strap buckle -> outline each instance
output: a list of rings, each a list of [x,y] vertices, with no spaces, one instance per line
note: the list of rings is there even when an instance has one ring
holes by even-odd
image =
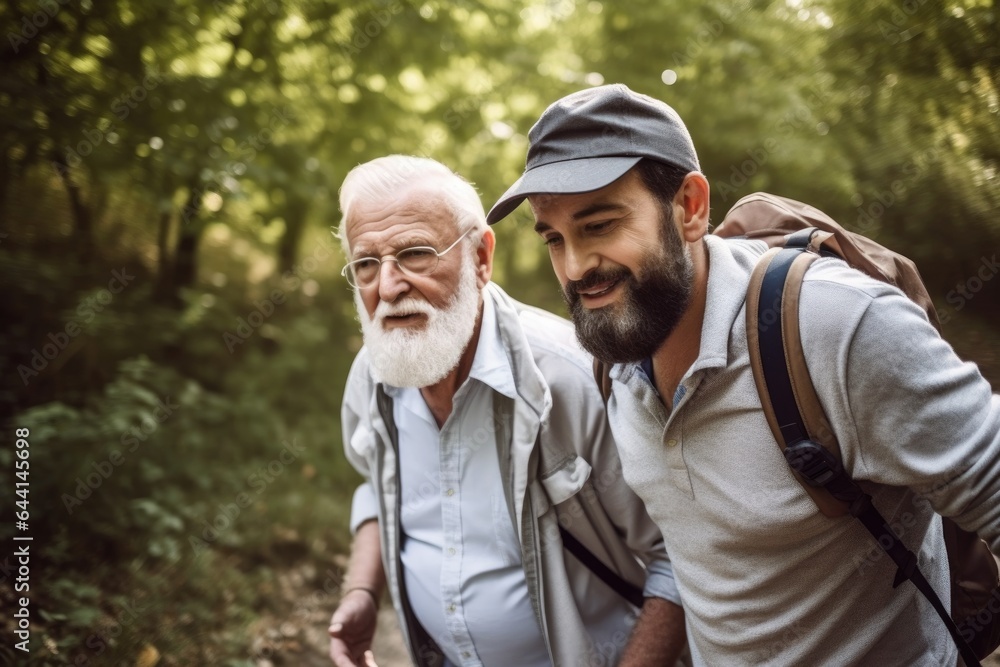
[[[784,455],[789,466],[802,477],[803,481],[811,486],[824,488],[837,500],[846,504],[850,513],[856,517],[864,510],[865,499],[870,499],[851,477],[844,471],[841,460],[825,447],[811,440],[804,439],[785,447]]]
[[[806,438],[788,446],[784,450],[784,455],[789,466],[796,472],[801,475],[808,484],[815,487],[826,487],[829,483],[843,472],[841,462],[828,449]]]

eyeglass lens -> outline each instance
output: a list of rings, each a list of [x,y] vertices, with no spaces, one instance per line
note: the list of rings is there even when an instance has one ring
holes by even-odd
[[[401,269],[409,273],[418,275],[427,273],[434,269],[438,260],[438,256],[434,249],[427,247],[415,247],[405,249],[396,254],[394,258]],[[360,286],[366,286],[374,282],[378,275],[381,264],[379,260],[374,258],[369,258],[352,264],[351,269],[356,283]],[[388,258],[382,261],[393,261],[393,258]]]

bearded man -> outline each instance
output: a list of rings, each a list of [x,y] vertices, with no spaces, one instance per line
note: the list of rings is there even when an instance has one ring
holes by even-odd
[[[413,664],[425,666],[671,665],[686,644],[683,616],[661,537],[638,499],[624,483],[599,392],[592,380],[591,359],[577,346],[570,322],[514,301],[490,281],[495,240],[473,186],[434,160],[396,155],[377,159],[351,170],[342,186],[340,235],[348,261],[343,273],[352,286],[365,344],[351,367],[342,408],[343,441],[347,458],[366,480],[355,493],[350,524],[355,537],[341,601],[331,620],[331,659],[339,666],[363,664],[375,630],[378,600],[387,584]]]
[[[617,440],[624,475],[664,534],[684,602],[692,659],[695,665],[956,665],[958,648],[934,608],[911,583],[893,588],[896,566],[853,516],[825,517],[794,477],[769,428],[751,370],[744,303],[752,270],[768,248],[760,241],[708,235],[710,190],[688,130],[673,107],[616,83],[580,91],[551,104],[530,131],[525,173],[492,208],[487,220],[497,223],[527,199],[572,313],[583,347],[612,366],[608,418]],[[851,268],[839,259],[823,257],[811,264],[798,295],[801,342],[810,376],[841,451],[844,469],[882,511],[897,538],[912,552],[940,597],[949,599],[948,561],[939,513],[1000,551],[1000,400],[973,364],[963,363],[930,323],[925,313],[898,289]]]

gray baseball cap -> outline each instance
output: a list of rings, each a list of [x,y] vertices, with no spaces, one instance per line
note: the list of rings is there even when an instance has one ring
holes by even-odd
[[[583,90],[567,96],[549,106],[529,132],[529,145],[525,172],[494,205],[486,217],[490,225],[506,217],[530,194],[573,194],[598,190],[620,178],[644,157],[671,164],[690,171],[700,171],[699,161],[688,130],[675,110],[663,102],[635,92],[620,83]]]

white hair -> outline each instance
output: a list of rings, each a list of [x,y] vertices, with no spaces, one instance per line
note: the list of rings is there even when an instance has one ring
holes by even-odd
[[[452,213],[457,230],[462,233],[472,229],[478,229],[484,232],[488,229],[484,209],[478,194],[473,186],[446,166],[430,158],[393,154],[358,165],[349,172],[341,186],[339,196],[342,219],[336,232],[345,255],[350,260],[350,250],[346,233],[346,222],[350,220],[355,203],[359,201],[369,202],[376,201],[388,202],[398,198],[403,191],[416,184],[429,185],[443,196]],[[470,234],[464,242],[478,244],[482,234]]]

